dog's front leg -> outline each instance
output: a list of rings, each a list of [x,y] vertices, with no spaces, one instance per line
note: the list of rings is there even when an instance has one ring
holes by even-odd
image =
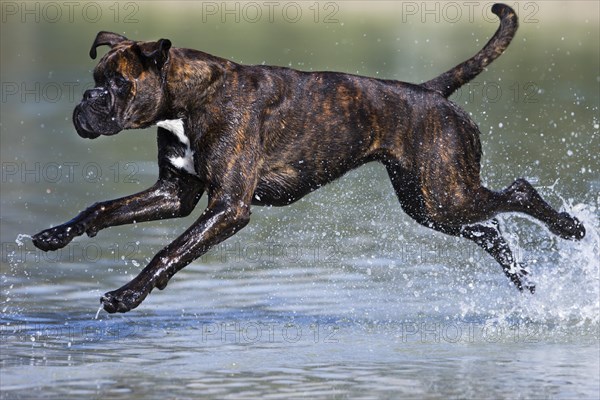
[[[195,259],[203,255],[213,246],[221,242],[243,228],[249,221],[250,212],[249,204],[239,201],[212,201],[200,218],[188,230],[157,254],[143,271],[134,279],[119,289],[107,293],[100,299],[105,310],[110,313],[119,312],[126,312],[138,306],[155,286],[163,290],[172,276]]]
[[[160,179],[152,187],[139,193],[114,200],[97,203],[89,207],[71,220],[61,225],[43,231],[33,236],[33,244],[43,251],[56,250],[65,246],[76,237],[85,233],[92,237],[100,230],[112,226],[168,218],[181,217],[189,214],[197,203],[202,193],[202,185],[198,182],[188,182],[192,177],[173,178],[168,179]]]

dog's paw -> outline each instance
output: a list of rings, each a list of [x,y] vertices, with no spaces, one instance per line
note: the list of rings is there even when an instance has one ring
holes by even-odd
[[[518,283],[519,281],[518,287],[521,292],[526,291],[530,292],[531,294],[535,294],[536,287],[531,278],[530,271],[525,263],[517,263],[517,269]]]
[[[511,278],[511,279],[521,293],[527,291],[531,293],[531,294],[535,294],[536,287],[535,284],[526,279],[523,279],[523,277],[519,278]]]
[[[552,224],[548,226],[551,232],[564,239],[571,240],[580,240],[584,238],[586,233],[585,227],[583,225],[577,218],[573,217],[566,212],[558,213],[558,219]]]
[[[126,288],[122,288],[114,291],[108,292],[101,297],[100,301],[105,311],[109,313],[114,313],[118,312],[123,313],[127,312],[137,307],[144,300],[148,293],[147,291],[140,291]]]
[[[32,236],[33,244],[38,248],[44,251],[53,251],[64,247],[73,240],[73,238],[81,234],[80,229],[77,229],[77,226],[73,226],[69,224],[65,224],[48,229]]]
[[[528,291],[532,294],[535,294],[536,287],[531,278],[530,271],[524,263],[518,263],[518,269],[519,281],[521,282],[521,286],[519,287],[520,291]]]
[[[525,284],[524,288],[530,292],[531,294],[535,294],[536,287],[535,284],[530,283],[526,283],[528,284]]]
[[[509,268],[505,268],[504,271],[509,279],[510,279],[520,292],[527,291],[534,295],[536,288],[534,284],[531,279],[530,273],[526,265],[522,263],[515,263]]]

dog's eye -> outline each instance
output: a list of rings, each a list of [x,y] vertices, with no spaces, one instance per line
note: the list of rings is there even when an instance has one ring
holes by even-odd
[[[126,79],[121,76],[117,76],[114,81],[117,88],[123,88],[128,82]]]

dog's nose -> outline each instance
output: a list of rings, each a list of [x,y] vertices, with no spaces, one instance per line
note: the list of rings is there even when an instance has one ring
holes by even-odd
[[[92,89],[86,90],[83,95],[83,99],[87,101],[88,100],[94,99],[101,96],[107,92],[104,88],[94,88]]]

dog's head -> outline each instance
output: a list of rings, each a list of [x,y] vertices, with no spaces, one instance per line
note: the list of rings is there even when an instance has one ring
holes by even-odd
[[[92,59],[96,59],[98,46],[108,45],[111,49],[102,58],[94,70],[95,88],[85,91],[82,101],[74,110],[73,119],[76,130],[81,137],[93,139],[101,135],[114,135],[122,130],[148,127],[158,120],[165,106],[166,71],[170,60],[171,41],[164,39],[153,42],[134,42],[118,34],[107,32],[100,32],[94,41],[89,54]]]

